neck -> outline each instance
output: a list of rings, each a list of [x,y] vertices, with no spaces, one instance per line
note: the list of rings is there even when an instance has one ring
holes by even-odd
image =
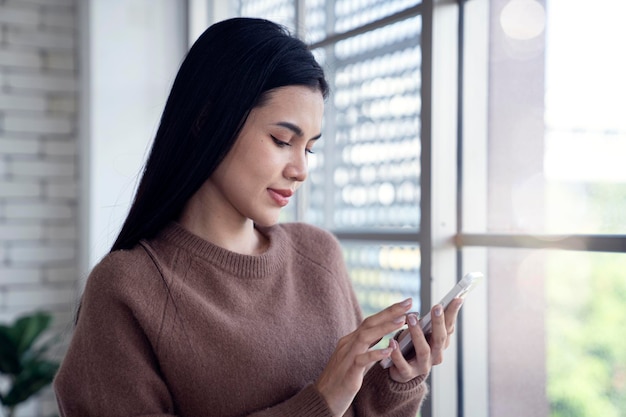
[[[266,251],[269,244],[267,238],[256,229],[252,220],[248,218],[242,217],[233,218],[228,216],[220,215],[219,210],[211,210],[205,205],[197,201],[193,197],[186,206],[178,220],[182,227],[194,234],[218,246],[233,252],[246,255],[257,255]]]
[[[203,218],[183,213],[179,221],[182,227],[205,240],[232,252],[247,255],[258,255],[266,251],[269,243],[266,237],[261,234],[254,226],[253,222],[249,218],[237,227],[229,226],[223,221],[217,217]]]

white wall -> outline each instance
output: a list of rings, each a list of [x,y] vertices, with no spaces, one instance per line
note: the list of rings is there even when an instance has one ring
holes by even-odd
[[[77,212],[76,116],[77,78],[74,0],[32,1],[8,0],[0,4],[0,322],[10,320],[16,315],[40,307],[59,307],[59,302],[65,302],[75,279],[75,266],[77,254],[77,235],[75,219]]]
[[[186,0],[1,0],[0,5],[0,323],[8,323],[22,314],[42,309],[53,313],[55,330],[69,336],[78,298],[88,270],[109,248],[127,211],[141,165],[158,123],[168,91],[187,47]],[[49,416],[56,412],[56,400],[48,388],[42,395],[18,409],[17,417]]]
[[[37,310],[44,310],[53,313],[55,330],[64,329],[71,320],[76,300],[77,265],[79,247],[77,217],[79,212],[77,199],[79,171],[77,160],[78,138],[78,92],[79,78],[76,0],[5,0],[0,3],[0,323],[12,322],[17,316]],[[17,417],[49,416],[57,407],[49,389],[41,397],[19,407]]]
[[[87,14],[89,32],[87,44],[84,48],[89,69],[85,100],[89,113],[83,123],[89,146],[83,150],[83,160],[89,176],[87,198],[84,202],[89,234],[86,238],[89,244],[84,267],[87,271],[108,251],[116,236],[129,208],[141,168],[156,130],[167,95],[187,47],[186,8],[182,0],[89,0]]]

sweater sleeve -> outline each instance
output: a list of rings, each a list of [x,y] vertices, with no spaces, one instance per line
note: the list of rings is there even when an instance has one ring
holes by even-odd
[[[54,387],[61,417],[119,417],[130,416],[155,417],[172,417],[174,413],[173,401],[166,385],[159,373],[158,363],[145,331],[141,327],[132,310],[124,300],[124,294],[133,292],[121,284],[124,280],[108,267],[96,267],[89,278],[82,299],[80,312],[69,348],[54,381]]]
[[[353,406],[355,410],[355,415],[362,417],[389,416],[390,417],[411,417],[416,416],[428,392],[428,387],[425,381],[427,376],[420,376],[406,383],[399,383],[392,380],[389,375],[389,371],[375,364],[366,375],[364,381],[363,385],[356,398]]]

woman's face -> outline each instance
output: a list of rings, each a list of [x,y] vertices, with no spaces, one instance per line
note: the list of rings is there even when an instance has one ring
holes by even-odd
[[[233,147],[209,179],[205,188],[212,194],[207,201],[211,201],[212,214],[216,208],[220,214],[233,220],[252,219],[257,225],[268,226],[277,222],[281,208],[287,204],[292,196],[306,178],[308,171],[308,156],[311,152],[316,140],[320,138],[324,105],[323,97],[319,91],[303,86],[288,86],[275,89],[262,106],[254,108],[250,113]]]

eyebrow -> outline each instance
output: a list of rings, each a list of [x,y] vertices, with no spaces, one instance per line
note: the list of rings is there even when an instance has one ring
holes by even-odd
[[[304,136],[302,129],[298,126],[292,123],[284,121],[282,121],[275,124],[279,126],[286,128],[290,130],[295,134],[300,137]],[[315,140],[319,139],[322,135],[321,133],[308,140]]]

